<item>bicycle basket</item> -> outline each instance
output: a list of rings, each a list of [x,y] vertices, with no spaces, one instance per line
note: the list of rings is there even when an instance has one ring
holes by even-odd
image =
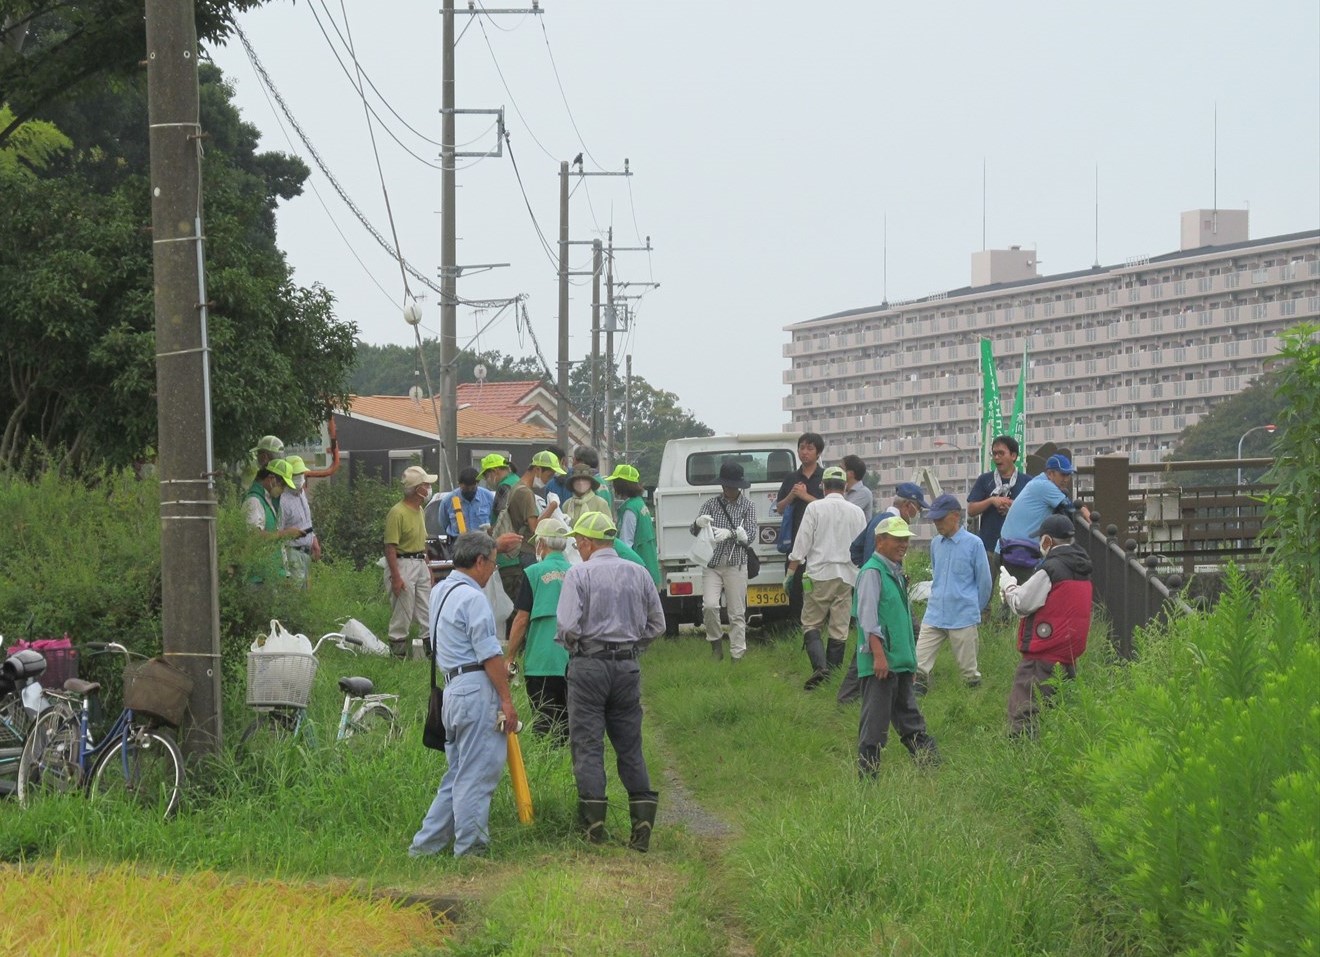
[[[36,651],[44,657],[46,665],[44,672],[40,674],[39,681],[44,688],[54,690],[62,689],[67,678],[78,678],[78,652],[72,645],[72,641],[67,635],[57,639],[40,639],[33,641],[20,641],[8,649],[8,654],[12,656],[27,650]]]
[[[129,664],[124,671],[124,706],[139,715],[154,719],[173,728],[182,724],[193,686],[193,680],[182,671],[162,658],[154,658]]]
[[[303,708],[307,706],[318,663],[314,655],[293,653],[253,652],[248,654],[247,705],[259,707],[282,706]]]

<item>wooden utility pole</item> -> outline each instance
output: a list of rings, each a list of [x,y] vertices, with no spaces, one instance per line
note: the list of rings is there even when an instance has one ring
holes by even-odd
[[[441,369],[442,453],[445,463],[440,476],[447,483],[458,474],[457,381],[457,342],[456,321],[457,277],[456,250],[455,169],[454,0],[444,0],[442,14],[442,104],[441,163],[442,167],[441,308]]]
[[[611,225],[607,232],[608,246],[606,257],[607,283],[606,338],[605,430],[606,460],[611,470],[615,464],[615,433],[613,399],[613,383],[615,376],[614,353],[614,333],[616,329],[617,320],[614,303],[613,258],[613,230]]]
[[[569,236],[568,205],[569,195],[568,178],[569,162],[561,161],[559,169],[560,191],[559,244],[559,297],[557,387],[558,394],[557,415],[557,445],[567,453],[569,449],[568,434],[569,405],[568,401],[569,383]]]
[[[626,357],[625,404],[625,413],[624,453],[625,461],[631,461],[631,431],[632,409],[631,401],[632,387],[632,357],[629,353]]]
[[[593,257],[592,339],[591,367],[592,379],[591,402],[591,442],[594,449],[600,450],[602,413],[599,397],[600,348],[601,288],[601,273],[603,265],[603,248],[600,239],[592,241]]]
[[[217,753],[222,745],[221,691],[216,524],[217,511],[212,444],[201,191],[201,141],[194,4],[189,0],[145,0],[158,422],[157,469],[160,477],[162,626],[164,656],[193,679],[189,724],[182,744],[189,755]]]

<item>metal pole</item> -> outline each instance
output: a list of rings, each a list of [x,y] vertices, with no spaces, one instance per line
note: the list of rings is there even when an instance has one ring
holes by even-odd
[[[593,448],[600,449],[601,413],[599,398],[600,322],[600,284],[603,255],[602,242],[597,239],[592,242],[593,256],[592,340],[591,365],[592,382],[591,389],[591,441]]]
[[[441,359],[442,453],[447,464],[447,472],[450,477],[458,474],[456,283],[456,192],[455,169],[454,0],[444,0],[442,22],[442,196],[441,276]]]
[[[568,200],[569,196],[568,179],[568,161],[561,161],[559,173],[560,183],[559,277],[558,371],[557,442],[560,448],[568,451],[568,423],[569,407],[568,403],[569,337],[569,314],[568,253],[569,245]]]
[[[625,415],[625,436],[624,440],[625,450],[625,461],[631,461],[630,435],[632,411],[631,400],[632,366],[632,357],[629,353],[626,357]]]
[[[209,377],[201,193],[201,164],[196,26],[193,2],[147,0],[145,7],[147,60],[158,426],[157,468],[160,476],[162,633],[164,655],[194,681],[190,702],[192,721],[182,742],[188,755],[218,753],[222,737],[216,504],[209,410]]]
[[[613,256],[612,233],[612,225],[607,231],[608,251],[606,258],[607,282],[608,323],[606,333],[605,437],[606,451],[606,460],[611,468],[614,466],[615,433],[613,399],[613,384],[615,376],[614,349],[614,333],[617,322],[617,317],[614,308]]]

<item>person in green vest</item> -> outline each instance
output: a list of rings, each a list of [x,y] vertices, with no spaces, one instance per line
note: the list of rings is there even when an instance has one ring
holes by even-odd
[[[618,514],[618,530],[616,541],[621,541],[630,547],[639,555],[657,587],[661,586],[661,575],[659,565],[654,522],[650,512],[643,499],[644,490],[641,485],[639,471],[633,466],[619,463],[606,480],[612,483]]]
[[[303,531],[296,527],[281,529],[281,511],[279,500],[285,490],[295,488],[291,464],[283,459],[270,459],[256,474],[243,499],[243,507],[246,524],[264,538],[272,540],[289,540],[303,536]],[[249,575],[249,582],[259,585],[267,580],[289,577],[283,558],[283,552],[280,548]]]
[[[862,779],[876,777],[891,722],[905,747],[920,764],[938,764],[939,756],[935,739],[929,734],[915,694],[916,647],[908,596],[908,585],[901,566],[913,532],[902,518],[891,515],[876,526],[874,551],[861,568],[854,593],[853,616],[856,621],[857,667],[861,688],[861,711],[859,724],[858,767]]]
[[[555,746],[568,744],[566,671],[569,652],[556,642],[556,613],[564,576],[571,566],[565,553],[572,530],[560,517],[552,516],[540,520],[533,535],[538,560],[523,570],[523,583],[514,604],[515,613],[506,654],[507,661],[513,662],[521,650],[524,656],[522,668],[530,701],[536,713],[533,729],[537,734],[548,737]]]
[[[272,435],[265,435],[259,439],[257,445],[250,450],[240,472],[240,487],[249,486],[255,481],[257,473],[265,468],[266,464],[272,460],[284,458],[284,444],[279,437]]]

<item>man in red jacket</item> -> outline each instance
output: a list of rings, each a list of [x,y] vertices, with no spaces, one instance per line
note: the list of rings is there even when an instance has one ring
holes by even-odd
[[[1022,618],[1018,634],[1018,647],[1023,656],[1015,674],[1008,704],[1009,736],[1035,735],[1038,709],[1036,693],[1047,702],[1057,691],[1050,683],[1057,665],[1067,680],[1075,677],[1075,664],[1085,651],[1090,627],[1093,591],[1091,579],[1092,564],[1085,550],[1074,542],[1074,520],[1064,515],[1047,515],[1036,532],[1045,557],[1036,571],[1020,585],[1004,569],[1000,571],[1000,589],[1006,608]]]

